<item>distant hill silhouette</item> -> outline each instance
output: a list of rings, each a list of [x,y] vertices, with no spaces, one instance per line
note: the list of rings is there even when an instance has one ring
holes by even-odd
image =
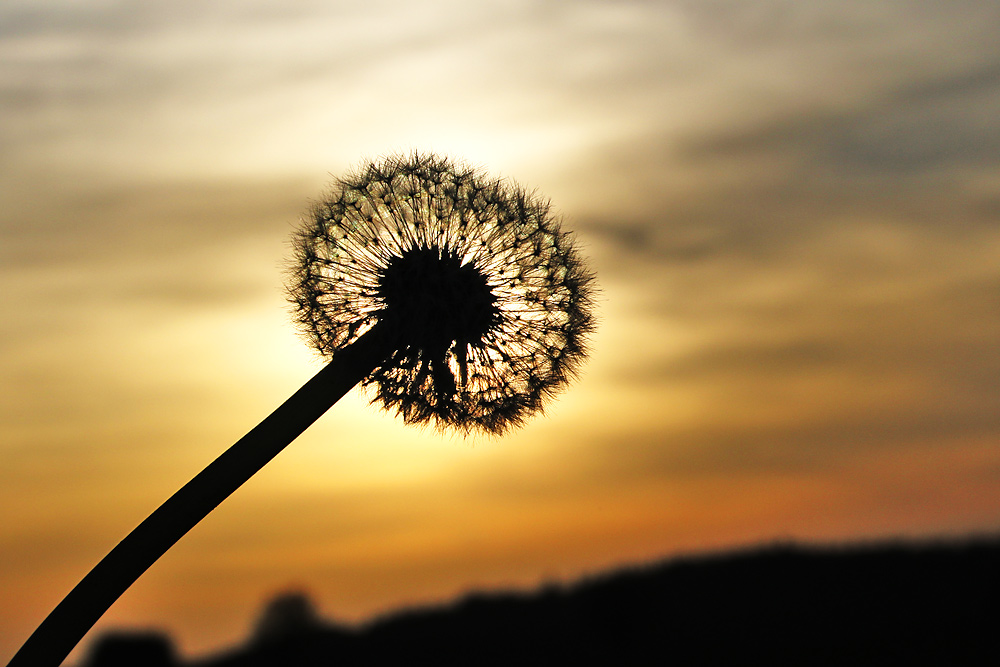
[[[853,665],[922,664],[953,665],[1000,664],[1000,537],[952,543],[888,544],[844,548],[779,545],[709,556],[679,558],[595,576],[569,586],[548,586],[534,593],[486,593],[470,595],[451,605],[398,611],[355,629],[318,620],[307,599],[300,595],[282,596],[271,603],[249,645],[189,663],[190,667],[309,667],[315,665],[560,665],[580,662],[611,665]],[[96,649],[86,667],[150,664],[133,655],[128,662],[100,661]],[[170,651],[145,636],[151,655],[163,660]]]

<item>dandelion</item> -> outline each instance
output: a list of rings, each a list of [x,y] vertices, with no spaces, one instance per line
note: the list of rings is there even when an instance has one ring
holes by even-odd
[[[360,382],[373,393],[373,401],[399,413],[405,422],[497,434],[522,423],[571,380],[585,357],[587,339],[593,328],[593,278],[547,203],[518,187],[438,156],[413,154],[372,163],[335,183],[328,196],[314,205],[295,241],[295,261],[288,288],[298,323],[316,350],[329,360],[326,366],[278,408],[158,508],[107,555],[50,614],[9,663],[9,667],[57,667],[112,603],[147,569],[180,538]]]
[[[547,203],[521,189],[436,156],[412,156],[370,165],[338,183],[330,195],[312,208],[310,220],[297,238],[297,261],[289,291],[301,326],[318,352],[331,356],[369,331],[382,329],[392,351],[362,380],[382,406],[397,410],[407,423],[434,422],[437,426],[500,433],[541,409],[544,400],[567,383],[585,356],[585,338],[592,328],[590,276],[569,237],[562,232]]]

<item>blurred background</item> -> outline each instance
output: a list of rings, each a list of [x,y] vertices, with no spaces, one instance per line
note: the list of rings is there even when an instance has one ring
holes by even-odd
[[[337,173],[389,153],[428,149],[461,158],[550,197],[599,273],[601,325],[582,378],[528,426],[502,439],[467,438],[406,427],[355,391],[181,541],[112,608],[97,628],[167,628],[189,656],[243,640],[263,602],[282,590],[307,590],[325,616],[355,622],[400,606],[444,600],[472,589],[531,586],[661,557],[781,540],[831,542],[995,532],[1000,526],[1000,30],[1000,4],[989,0],[697,0],[412,2],[301,0],[5,0],[0,11],[0,659],[5,662],[64,594],[130,529],[322,367],[295,333],[282,289],[291,235],[302,213]]]

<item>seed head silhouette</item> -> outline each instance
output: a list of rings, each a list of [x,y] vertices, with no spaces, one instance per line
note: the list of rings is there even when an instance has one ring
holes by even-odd
[[[398,412],[406,422],[499,433],[522,422],[571,379],[586,354],[585,339],[592,329],[592,276],[546,202],[505,181],[487,178],[473,169],[433,155],[412,155],[370,164],[338,182],[327,197],[313,206],[309,220],[296,238],[296,262],[289,288],[298,321],[314,347],[328,357],[373,329],[383,328],[392,350],[362,381],[374,391],[374,401]]]
[[[585,266],[570,236],[562,231],[547,202],[514,185],[436,155],[413,154],[376,161],[335,182],[328,196],[315,204],[294,241],[295,257],[288,288],[299,326],[328,363],[297,392],[154,511],[89,572],[40,625],[7,667],[57,667],[112,603],[171,546],[356,385],[363,384],[385,408],[397,411],[407,423],[499,434],[541,410],[545,401],[572,380],[586,354],[586,341],[593,328],[593,276]]]

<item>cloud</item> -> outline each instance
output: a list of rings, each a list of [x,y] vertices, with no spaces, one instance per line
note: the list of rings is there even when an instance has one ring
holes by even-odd
[[[957,465],[998,431],[1000,358],[994,343],[1000,333],[1000,240],[995,176],[1000,134],[1000,52],[978,40],[983,30],[964,18],[947,20],[944,32],[919,46],[906,37],[925,34],[927,15],[907,20],[897,2],[886,40],[897,48],[892,60],[880,59],[873,25],[856,25],[824,36],[855,44],[831,50],[828,70],[801,59],[777,60],[780,85],[770,89],[771,109],[753,106],[748,114],[734,102],[725,120],[689,126],[687,134],[651,125],[645,145],[619,145],[609,152],[609,162],[629,171],[612,186],[617,207],[588,211],[576,224],[590,243],[602,275],[619,293],[630,289],[630,309],[608,325],[631,331],[631,355],[622,354],[608,378],[617,387],[642,387],[651,398],[646,408],[672,417],[633,423],[631,456],[594,462],[595,470],[618,470],[624,478],[729,470],[733,475],[862,466],[876,457],[938,456]],[[764,54],[748,54],[751,74],[783,50],[811,52],[808,29],[773,35],[764,21],[759,34],[735,19],[712,27],[714,38],[735,50],[771,40]],[[951,53],[958,33],[982,47],[962,54]],[[677,417],[669,401],[675,394],[694,398]],[[823,96],[822,87],[838,85],[847,76],[842,95]],[[662,336],[647,334],[642,322],[658,322]],[[620,447],[608,440],[609,458]],[[910,57],[907,66],[886,67]],[[724,94],[747,91],[732,85]]]
[[[796,161],[796,167],[843,175],[843,180],[863,178],[932,177],[962,169],[987,169],[995,167],[1000,153],[1000,85],[1000,59],[999,55],[997,61],[971,70],[962,70],[939,79],[923,80],[873,96],[848,108],[776,118],[755,127],[738,128],[733,132],[693,140],[680,149],[681,157],[696,161],[713,159],[760,159],[775,155]]]
[[[36,531],[40,545],[85,511],[44,483],[53,471],[81,493],[99,477],[102,515],[119,492],[155,505],[164,489],[262,415],[314,369],[287,322],[280,286],[289,232],[329,175],[382,152],[422,147],[454,153],[549,194],[594,261],[602,289],[601,324],[585,374],[542,418],[500,443],[469,446],[407,431],[354,396],[251,489],[253,512],[292,487],[317,498],[340,484],[356,490],[337,527],[381,559],[366,572],[377,583],[432,516],[431,541],[455,527],[455,545],[504,525],[504,549],[585,559],[566,544],[598,544],[616,559],[632,529],[648,555],[687,529],[715,543],[797,529],[859,534],[873,514],[886,517],[879,529],[994,525],[1000,402],[1000,178],[1000,49],[995,35],[1000,5],[975,1],[679,0],[657,2],[333,3],[316,1],[14,2],[0,6],[0,81],[1,289],[6,303],[0,331],[4,420],[12,493],[49,500]],[[304,559],[323,559],[325,505],[286,496],[272,520],[293,512]],[[246,534],[248,513],[236,511],[204,531],[208,541]],[[430,556],[413,581],[450,565]],[[373,497],[390,498],[373,513],[362,510]],[[192,570],[191,550],[174,561]]]

